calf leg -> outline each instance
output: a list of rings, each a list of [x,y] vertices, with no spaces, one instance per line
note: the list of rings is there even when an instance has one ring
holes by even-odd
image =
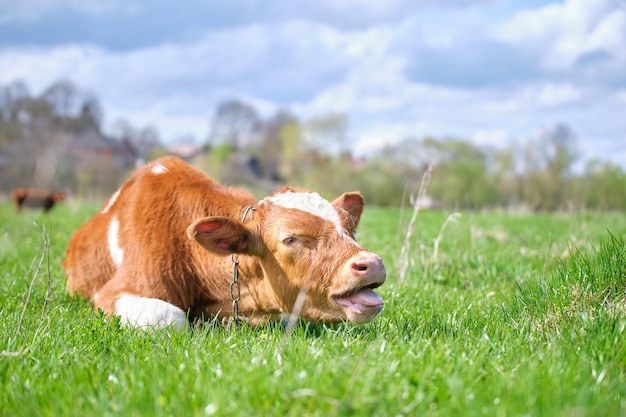
[[[187,314],[180,308],[172,304],[160,299],[147,297],[142,296],[135,290],[116,279],[113,279],[106,284],[101,289],[93,298],[94,307],[103,309],[107,315],[115,315],[119,316],[122,324],[134,327],[145,328],[161,328],[172,327],[176,329],[185,329],[188,325]]]

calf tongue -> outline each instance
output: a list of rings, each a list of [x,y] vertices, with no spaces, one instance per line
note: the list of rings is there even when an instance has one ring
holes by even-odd
[[[378,306],[383,304],[384,302],[382,298],[372,290],[364,288],[357,292],[348,296],[336,298],[337,303],[343,306],[359,305],[366,306]]]

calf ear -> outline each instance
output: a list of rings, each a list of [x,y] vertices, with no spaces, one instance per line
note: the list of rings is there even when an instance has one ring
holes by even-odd
[[[356,192],[351,192],[345,193],[340,196],[331,203],[335,206],[339,207],[347,211],[350,216],[353,219],[355,230],[358,225],[363,210],[364,204],[364,200],[359,192],[355,191]]]
[[[249,253],[251,250],[252,235],[250,231],[242,225],[226,218],[212,217],[198,219],[186,229],[188,236],[197,242],[207,250],[220,255],[226,255],[234,253]]]

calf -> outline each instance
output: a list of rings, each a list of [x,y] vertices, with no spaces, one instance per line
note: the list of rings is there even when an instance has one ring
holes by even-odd
[[[45,189],[35,188],[16,188],[12,190],[12,197],[15,204],[16,212],[20,213],[23,207],[43,208],[44,212],[48,212],[56,203],[64,200],[66,196],[62,192]]]
[[[97,214],[78,229],[70,239],[64,262],[68,290],[90,300],[107,314],[120,316],[121,322],[140,327],[186,327],[188,319],[203,317],[228,318],[232,310],[229,288],[236,270],[239,292],[238,313],[255,324],[277,319],[293,310],[297,300],[300,317],[313,322],[337,322],[346,320],[357,323],[369,322],[382,311],[383,299],[372,290],[385,282],[386,274],[381,258],[362,247],[353,239],[365,202],[358,192],[345,193],[331,203],[312,192],[286,187],[259,201],[246,191],[221,185],[175,157],[164,157],[142,167],[117,191],[112,195]]]

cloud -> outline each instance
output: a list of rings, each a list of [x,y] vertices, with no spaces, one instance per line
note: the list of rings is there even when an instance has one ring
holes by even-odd
[[[494,31],[495,37],[519,49],[537,56],[544,77],[566,77],[571,81],[599,84],[594,78],[603,73],[615,84],[622,84],[626,82],[626,49],[624,45],[626,41],[626,7],[615,0],[568,0],[562,4],[552,4],[536,9],[521,12],[512,18],[500,24]]]
[[[129,51],[112,51],[89,45],[69,45],[53,48],[6,49],[0,53],[0,63],[4,63],[0,81],[7,82],[22,77],[27,79],[38,88],[60,77],[75,79],[80,84],[99,86],[108,97],[117,95],[138,103],[146,94],[165,95],[192,88],[195,94],[230,95],[248,94],[262,99],[272,97],[278,104],[307,99],[328,84],[341,79],[349,63],[344,53],[344,46],[333,30],[306,23],[298,24],[287,23],[271,27],[254,25],[227,31],[215,31],[206,34],[195,42],[180,44],[166,44]]]

